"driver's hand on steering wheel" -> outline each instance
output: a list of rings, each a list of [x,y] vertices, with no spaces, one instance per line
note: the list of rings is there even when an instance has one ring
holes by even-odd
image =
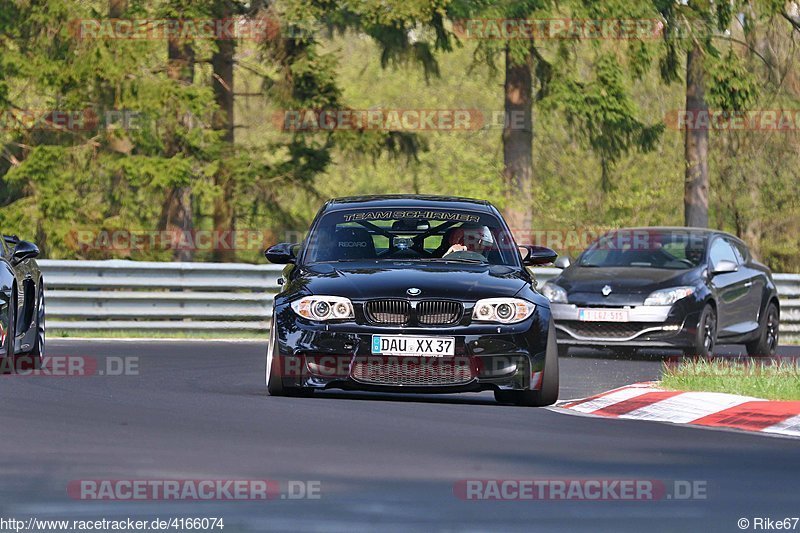
[[[468,251],[467,247],[465,245],[459,244],[454,244],[447,250],[443,256],[443,257],[455,252]]]

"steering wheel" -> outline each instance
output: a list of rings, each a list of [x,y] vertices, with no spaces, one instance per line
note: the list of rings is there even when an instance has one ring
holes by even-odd
[[[455,260],[466,260],[479,261],[488,263],[488,259],[482,254],[477,252],[469,251],[457,251],[449,254],[444,255],[443,258],[445,260],[449,258]]]

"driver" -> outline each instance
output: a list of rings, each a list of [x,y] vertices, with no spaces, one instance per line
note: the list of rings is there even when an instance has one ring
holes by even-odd
[[[452,254],[458,254],[465,258],[469,258],[469,255],[480,254],[481,258],[485,260],[484,252],[491,250],[494,245],[494,240],[491,231],[487,226],[463,226],[455,229],[449,236],[449,242],[450,246],[443,256],[445,257]]]

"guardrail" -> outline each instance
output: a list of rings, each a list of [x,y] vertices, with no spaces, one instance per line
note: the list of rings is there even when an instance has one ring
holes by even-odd
[[[102,261],[39,260],[46,286],[48,327],[60,330],[150,330],[197,331],[201,330],[268,331],[273,297],[278,289],[277,281],[282,270],[282,266],[217,263],[181,263],[143,262],[119,260]],[[800,274],[774,274],[782,305],[782,333],[784,339],[800,340]],[[560,270],[554,268],[532,269],[540,285],[559,274]]]
[[[46,286],[48,328],[62,330],[171,330],[176,331],[209,330],[268,330],[272,301],[282,268],[276,265],[261,265],[210,263],[173,263],[114,260],[108,261],[39,260]]]

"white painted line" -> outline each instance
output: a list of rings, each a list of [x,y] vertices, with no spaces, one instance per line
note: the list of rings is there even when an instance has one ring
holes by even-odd
[[[670,422],[675,423],[689,423],[698,419],[749,401],[758,401],[759,399],[720,393],[688,392],[671,397],[640,408],[619,416],[619,418]]]
[[[656,401],[625,414],[609,417],[611,418],[679,424],[685,424],[689,427],[708,430],[721,430],[755,434],[776,438],[783,437],[800,438],[800,414],[761,430],[747,430],[717,426],[693,425],[699,419],[750,402],[761,402],[770,403],[767,399],[712,392],[678,392],[675,396]],[[635,384],[611,391],[600,397],[590,401],[570,407],[564,407],[569,401],[561,402],[553,410],[578,416],[591,416],[605,418],[594,414],[597,410],[626,401],[651,392],[666,392],[653,382]]]
[[[800,437],[800,415],[798,415],[763,429],[762,432],[776,434]]]

